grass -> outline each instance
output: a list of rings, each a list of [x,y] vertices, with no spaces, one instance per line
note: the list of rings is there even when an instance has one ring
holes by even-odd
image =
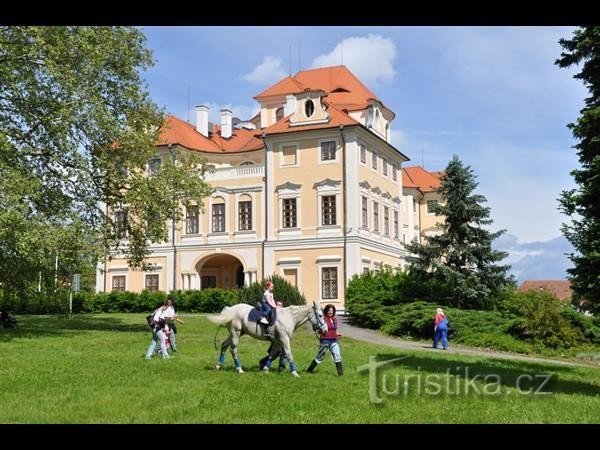
[[[265,374],[258,370],[257,362],[265,353],[268,343],[242,336],[239,355],[246,374],[236,374],[229,352],[224,370],[215,371],[213,367],[219,354],[212,345],[216,326],[200,316],[187,317],[177,336],[179,351],[172,360],[143,359],[151,337],[143,314],[76,315],[70,320],[53,316],[21,316],[18,329],[0,329],[0,423],[86,423],[198,423],[219,424],[242,423],[287,423],[596,423],[600,422],[600,370],[588,367],[562,366],[466,356],[427,351],[404,351],[343,338],[341,345],[345,374],[338,378],[332,359],[327,356],[314,375],[302,373],[300,379],[275,371]],[[303,328],[296,331],[293,344],[294,356],[299,369],[304,371],[317,351],[317,342],[313,334]],[[357,371],[357,367],[367,365],[372,356],[378,361],[403,357],[407,358],[383,366],[373,377]],[[523,393],[523,389],[538,388],[546,375],[550,380],[542,389],[546,394]],[[219,341],[225,338],[225,331],[220,329]]]

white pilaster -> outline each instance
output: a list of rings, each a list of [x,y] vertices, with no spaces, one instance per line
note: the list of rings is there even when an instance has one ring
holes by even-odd
[[[273,168],[273,162],[274,158],[273,153],[273,143],[265,143],[266,147],[266,170],[265,175],[267,180],[266,187],[266,192],[264,193],[264,197],[267,204],[267,224],[266,222],[268,240],[273,240],[275,235],[274,233],[275,225],[275,215],[278,210],[278,204],[277,200],[273,194],[274,189],[273,176],[274,171]]]

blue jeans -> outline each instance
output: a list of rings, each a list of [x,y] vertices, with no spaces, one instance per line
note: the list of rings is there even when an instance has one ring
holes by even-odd
[[[447,349],[448,342],[447,339],[447,328],[440,328],[439,325],[435,332],[433,346],[433,348],[437,348],[439,340],[441,339],[443,349]]]
[[[271,316],[272,308],[267,302],[263,302],[262,305],[261,310],[264,316],[270,321]]]
[[[337,340],[322,340],[320,343],[320,347],[316,356],[314,359],[317,364],[321,363],[328,349],[331,352],[333,360],[337,363],[342,361],[340,349],[339,345]]]
[[[169,358],[166,347],[165,341],[165,337],[162,329],[158,329],[160,330],[153,332],[151,342],[146,355],[146,359],[151,359],[152,356],[157,344],[161,346],[162,355],[164,359]]]

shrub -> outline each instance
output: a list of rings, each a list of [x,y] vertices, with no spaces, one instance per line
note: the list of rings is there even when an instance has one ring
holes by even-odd
[[[532,342],[539,342],[548,347],[559,349],[569,348],[584,340],[584,336],[580,330],[572,327],[561,313],[562,307],[558,299],[549,292],[543,291],[530,290],[525,292],[515,292],[504,302],[506,310],[516,316],[508,330],[511,335]]]
[[[266,281],[269,280],[274,283],[274,288],[273,293],[276,301],[281,301],[284,306],[297,305],[303,305],[307,303],[305,296],[294,286],[281,277],[274,274],[272,277],[251,284],[250,286],[239,289],[239,301],[250,305],[255,306],[257,302],[261,302],[263,297]]]

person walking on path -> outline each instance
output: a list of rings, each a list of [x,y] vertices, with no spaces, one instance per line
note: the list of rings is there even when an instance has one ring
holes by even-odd
[[[442,349],[447,350],[448,343],[447,340],[447,336],[448,320],[442,308],[437,308],[435,317],[434,328],[434,337],[433,348],[438,348],[438,344],[441,338],[442,344]]]
[[[325,322],[327,326],[327,331],[320,336],[320,346],[316,356],[306,371],[310,373],[313,373],[317,365],[321,363],[327,351],[329,350],[335,363],[338,375],[339,376],[343,376],[343,368],[341,354],[338,339],[343,336],[337,332],[337,328],[336,309],[334,305],[328,303],[323,310]]]

